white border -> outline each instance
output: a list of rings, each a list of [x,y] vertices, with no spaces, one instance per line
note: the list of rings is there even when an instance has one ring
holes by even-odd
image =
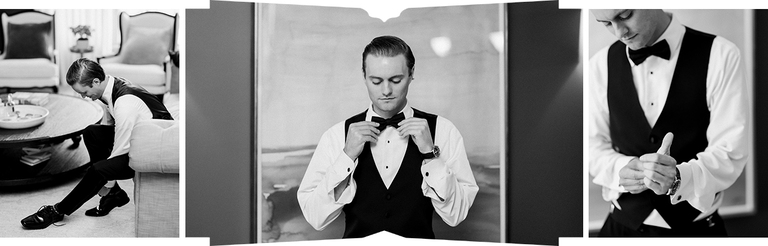
[[[46,0],[3,0],[1,6],[4,9],[26,9],[30,8],[37,9],[197,9],[201,8],[206,9],[210,9],[210,0],[164,0],[160,1],[156,0],[141,0],[119,1],[74,0],[61,1]]]
[[[582,203],[583,208],[582,223],[583,237],[588,237],[590,228],[589,221],[589,169],[589,143],[588,138],[589,124],[588,120],[589,110],[589,84],[588,80],[590,68],[589,59],[586,50],[589,45],[589,37],[588,24],[590,14],[588,10],[582,8],[581,15],[580,31],[581,39],[580,51],[582,62],[582,67],[583,107],[582,114],[583,126],[582,130],[583,138],[582,144],[583,154],[583,175],[582,190],[583,198]]]
[[[177,40],[177,49],[180,55],[179,78],[179,120],[179,149],[179,204],[179,237],[182,238],[186,237],[186,152],[186,82],[186,61],[187,53],[185,52],[186,44],[186,11],[183,9],[179,9],[177,13],[178,18],[177,21],[178,25]]]
[[[601,0],[559,0],[559,8],[608,9],[763,9],[768,8],[768,1],[758,0],[739,0],[717,1],[696,1],[674,0],[653,0],[631,1]]]
[[[262,102],[261,87],[262,75],[261,66],[258,65],[263,58],[259,55],[265,52],[260,52],[261,46],[259,41],[261,20],[259,20],[261,16],[261,4],[257,2],[254,6],[254,51],[254,64],[256,73],[254,77],[255,79],[254,83],[256,83],[254,95],[257,97],[254,101],[256,104],[256,116],[255,125],[257,130],[256,135],[255,156],[254,165],[256,165],[256,192],[253,197],[256,201],[256,221],[250,224],[256,224],[255,228],[255,235],[256,243],[262,243],[262,228],[261,223],[263,219],[262,210],[262,199],[263,195],[262,186],[262,164],[261,166],[262,153],[261,149],[262,143],[261,138],[263,131],[261,124]]]
[[[507,118],[508,116],[508,90],[506,81],[508,77],[507,64],[507,58],[509,53],[508,42],[508,25],[506,4],[499,4],[499,21],[500,28],[503,32],[504,36],[504,45],[502,54],[499,55],[499,82],[500,84],[499,89],[500,108],[499,106],[500,127],[499,132],[502,134],[499,139],[500,143],[500,151],[499,155],[500,159],[500,215],[499,219],[500,231],[500,243],[507,243],[506,234],[506,225],[505,221],[507,216],[507,208],[506,199],[507,195],[506,182],[507,163],[506,156],[509,151],[507,150],[508,132]]]

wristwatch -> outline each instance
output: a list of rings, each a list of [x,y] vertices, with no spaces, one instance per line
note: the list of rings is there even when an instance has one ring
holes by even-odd
[[[679,169],[676,168],[676,174],[675,179],[672,184],[668,191],[667,191],[666,195],[670,196],[675,194],[678,189],[680,185],[681,179]]]
[[[423,160],[424,159],[431,159],[436,158],[440,156],[440,150],[438,146],[436,145],[434,145],[432,151],[427,153],[422,153]]]

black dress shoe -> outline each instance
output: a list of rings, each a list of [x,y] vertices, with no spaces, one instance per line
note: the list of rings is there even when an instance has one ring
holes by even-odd
[[[115,185],[108,194],[100,198],[99,206],[88,210],[84,213],[88,216],[99,217],[108,215],[110,211],[116,207],[121,207],[127,204],[130,200],[127,194],[124,190],[120,189],[119,186]]]
[[[52,205],[47,205],[41,207],[36,213],[32,214],[21,220],[22,226],[26,229],[43,229],[56,222],[63,220],[64,215],[57,213]]]

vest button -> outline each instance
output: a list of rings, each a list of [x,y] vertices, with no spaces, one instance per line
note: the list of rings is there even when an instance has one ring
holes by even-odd
[[[390,194],[386,194],[385,198],[387,199],[385,200],[390,200],[391,199],[391,195]]]
[[[620,152],[620,148],[617,146],[613,146],[613,148],[616,152]]]
[[[384,216],[385,218],[389,218],[390,217],[390,213],[389,212],[385,212]]]
[[[657,141],[655,137],[653,136],[651,136],[650,139],[650,143],[651,143],[655,144]]]

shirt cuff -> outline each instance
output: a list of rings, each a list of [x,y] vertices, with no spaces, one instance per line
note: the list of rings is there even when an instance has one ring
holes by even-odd
[[[683,163],[677,166],[678,171],[679,169],[680,175],[680,183],[678,188],[676,192],[670,196],[670,200],[673,205],[678,203],[684,201],[688,200],[694,197],[693,190],[692,174],[691,165],[688,163]]]
[[[354,198],[356,191],[356,184],[354,179],[350,176],[348,182],[343,182],[345,183],[341,184],[347,186],[342,190],[340,195],[336,199],[335,203],[338,204],[345,205],[351,203]]]
[[[619,174],[622,168],[623,168],[636,157],[632,156],[623,156],[618,158],[614,164],[613,173],[613,178],[611,183],[610,184],[611,189],[614,189],[622,193],[623,193],[627,192],[622,185],[621,187],[620,184],[620,178]]]
[[[455,192],[455,181],[454,174],[446,167],[445,162],[439,159],[433,159],[429,160],[424,160],[427,162],[421,166],[421,170],[425,186],[422,186],[424,195],[442,203],[452,197]]]
[[[335,196],[337,186],[342,185],[347,186],[338,198],[337,203],[342,203],[343,201],[350,200],[346,203],[352,202],[348,197],[352,192],[351,196],[354,197],[354,189],[349,189],[357,187],[356,186],[351,176],[356,166],[356,161],[351,160],[342,150],[334,163],[328,167],[326,182],[327,191],[331,192],[331,196]],[[344,182],[347,177],[350,177],[348,182]]]
[[[680,185],[676,193],[670,196],[670,202],[674,205],[683,201],[687,201],[692,207],[702,212],[707,212],[711,213],[712,208],[719,205],[714,204],[718,193],[711,193],[697,194],[694,181],[693,180],[693,166],[689,163],[684,163],[677,166],[681,177]]]

